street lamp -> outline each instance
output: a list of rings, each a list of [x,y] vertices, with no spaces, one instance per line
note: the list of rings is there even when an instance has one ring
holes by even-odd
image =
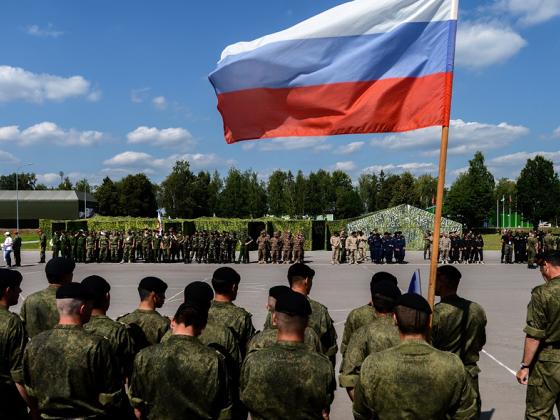
[[[18,178],[18,174],[21,169],[25,167],[33,165],[33,163],[27,163],[23,165],[22,165],[17,168],[15,176],[16,184],[16,231],[19,232],[19,193]]]

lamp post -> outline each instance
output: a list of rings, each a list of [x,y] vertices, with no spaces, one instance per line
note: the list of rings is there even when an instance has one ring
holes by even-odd
[[[23,168],[32,165],[32,163],[27,163],[23,165],[22,165],[17,168],[15,176],[16,186],[16,231],[19,232],[19,194],[18,175],[19,171]]]

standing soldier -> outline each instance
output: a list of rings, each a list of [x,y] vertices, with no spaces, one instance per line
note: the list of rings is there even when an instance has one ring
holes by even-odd
[[[358,262],[361,263],[365,261],[366,261],[367,240],[366,239],[363,232],[359,230],[357,240],[358,238]]]
[[[61,250],[60,233],[56,230],[53,234],[51,241],[52,243],[52,258],[58,258]]]
[[[334,232],[330,239],[330,243],[332,251],[331,262],[331,264],[339,264],[340,253],[341,243],[340,238],[338,232]]]
[[[133,261],[133,251],[135,248],[135,241],[131,231],[128,231],[127,235],[124,237],[123,244],[123,259],[120,263],[129,263]]]
[[[346,243],[346,247],[348,255],[349,263],[351,264],[355,264],[356,262],[356,256],[358,245],[358,239],[357,234],[356,232],[352,232],[350,236],[347,238]]]
[[[285,231],[282,240],[282,254],[283,252],[282,260],[284,264],[290,264],[292,261],[292,247],[293,245],[291,232],[289,231]]]
[[[45,234],[42,229],[39,229],[38,231],[40,247],[40,259],[39,263],[45,263],[46,255],[47,242],[47,238]]]
[[[186,234],[185,233],[182,245],[183,258],[183,262],[184,264],[191,263],[192,238],[190,235]]]
[[[86,260],[87,264],[95,261],[95,233],[93,232],[86,232],[86,237],[85,241],[86,247],[86,252],[87,256]]]
[[[260,235],[257,239],[258,261],[259,264],[264,264],[266,263],[265,259],[266,255],[267,244],[266,231],[262,230],[264,231],[261,231]]]
[[[550,231],[548,231],[545,235],[543,240],[544,248],[544,252],[548,252],[556,250],[555,249],[556,241],[554,237]]]
[[[432,245],[433,237],[430,231],[428,229],[424,234],[423,240],[424,240],[423,256],[424,260],[429,259],[431,259]]]
[[[151,262],[152,254],[151,249],[152,251],[152,242],[151,231],[147,229],[145,229],[141,242],[142,244],[142,254],[144,263],[148,263]]]
[[[535,236],[534,232],[530,232],[529,234],[529,238],[527,240],[527,250],[528,268],[533,269],[537,267],[535,263],[538,247],[538,240]]]
[[[105,231],[101,231],[100,233],[99,242],[99,254],[98,263],[103,263],[107,262],[109,255],[109,238],[107,238],[107,235]]]
[[[270,244],[272,256],[272,263],[277,265],[280,261],[281,257],[280,245],[281,245],[279,236],[278,232],[274,232],[273,236],[270,240]]]
[[[244,264],[249,264],[250,260],[249,259],[249,250],[250,244],[254,242],[254,241],[251,237],[247,235],[247,237],[243,240],[240,239],[240,252],[239,256],[238,261]]]
[[[200,236],[199,232],[195,232],[192,237],[191,244],[191,251],[190,260],[200,262],[198,259],[198,252],[200,240]]]
[[[443,233],[442,237],[440,240],[440,257],[441,255],[440,262],[443,263],[448,263],[450,258],[449,256],[451,248],[451,241],[448,236],[447,233]]]
[[[82,263],[86,262],[85,261],[85,256],[86,252],[85,245],[85,238],[83,230],[81,230],[78,234],[78,236],[76,240],[76,254],[77,262]]]
[[[170,235],[166,232],[165,232],[163,237],[161,240],[161,248],[163,260],[164,263],[169,263],[170,261],[170,253],[172,244],[172,240]]]
[[[163,252],[163,240],[162,236],[159,232],[154,230],[152,238],[152,250],[153,262],[157,263],[161,263],[162,262]],[[169,241],[167,237],[166,241],[169,245]],[[167,236],[167,233],[164,234]]]
[[[303,263],[304,261],[304,255],[305,239],[301,233],[302,232],[297,232],[294,242],[294,256],[293,258],[295,263]]]
[[[347,258],[346,245],[347,235],[346,233],[343,229],[340,233],[340,241],[341,245],[339,263],[343,264],[347,262]]]
[[[21,267],[21,254],[22,240],[20,236],[18,231],[15,231],[15,232],[12,245],[12,249],[14,254],[15,262],[15,266],[17,267]]]

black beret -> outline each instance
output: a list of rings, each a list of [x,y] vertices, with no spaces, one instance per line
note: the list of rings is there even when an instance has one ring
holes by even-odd
[[[58,288],[56,292],[56,299],[75,299],[85,301],[92,299],[92,296],[87,288],[80,283],[75,282],[71,282],[63,285]]]
[[[0,289],[4,289],[10,287],[19,286],[21,283],[23,278],[21,273],[18,271],[5,268],[0,268]]]
[[[277,312],[283,313],[294,316],[294,315],[301,316],[307,316],[311,315],[312,310],[309,302],[307,298],[302,294],[290,290],[290,292],[282,293],[278,298],[276,303],[275,310]]]
[[[153,292],[160,294],[165,293],[168,287],[166,283],[162,280],[156,277],[149,276],[142,279],[139,284],[138,288]]]
[[[239,284],[241,278],[239,274],[235,270],[230,267],[221,267],[214,271],[213,275],[213,279],[224,281],[224,282],[234,284]]]
[[[381,271],[374,274],[371,279],[371,286],[372,288],[374,284],[378,282],[385,281],[390,281],[394,283],[395,285],[399,284],[397,279],[394,275],[387,272],[385,272]]]
[[[288,274],[288,279],[295,277],[310,278],[314,277],[315,273],[316,272],[307,265],[303,263],[295,263],[289,267]]]
[[[449,265],[445,265],[437,268],[437,272],[450,280],[454,281],[458,281],[460,280],[462,276],[460,272],[456,267]]]
[[[94,299],[102,299],[106,294],[110,292],[111,288],[109,284],[105,279],[100,276],[96,275],[91,275],[82,280],[81,284],[87,289]]]
[[[269,296],[278,299],[280,295],[291,291],[290,287],[285,286],[281,285],[279,286],[273,286],[273,287],[269,289]]]
[[[212,289],[207,283],[200,281],[194,281],[185,287],[184,292],[184,298],[185,302],[189,301],[193,301],[204,302],[209,304],[215,296]]]
[[[398,288],[396,284],[388,280],[382,280],[382,281],[375,283],[371,291],[373,296],[382,296],[389,299],[395,301],[401,297],[401,292],[399,288]]]
[[[62,257],[55,257],[48,261],[45,267],[45,271],[47,279],[52,280],[57,280],[62,276],[68,274],[73,273],[75,266],[74,261],[68,258]]]
[[[414,293],[406,293],[401,296],[398,300],[396,304],[397,306],[401,306],[417,310],[431,315],[432,311],[429,304],[425,298],[418,294]]]

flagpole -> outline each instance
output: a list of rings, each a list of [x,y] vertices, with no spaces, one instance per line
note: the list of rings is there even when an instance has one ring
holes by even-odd
[[[499,199],[497,199],[496,214],[496,228],[498,229],[500,228],[499,217]]]
[[[433,309],[435,301],[435,291],[438,262],[439,246],[443,202],[447,156],[448,143],[449,137],[449,126],[443,126],[442,128],[438,180],[436,202],[435,216],[433,234],[433,239],[431,260],[429,281],[428,300],[429,304]]]

